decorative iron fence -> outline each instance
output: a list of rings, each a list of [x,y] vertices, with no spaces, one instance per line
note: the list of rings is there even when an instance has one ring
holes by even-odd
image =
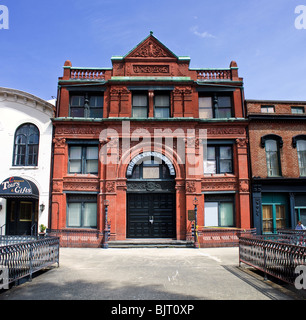
[[[3,271],[4,269],[8,271],[8,278],[7,280],[8,284],[15,282],[23,278],[28,276],[32,278],[33,273],[57,263],[59,267],[59,238],[55,237],[49,237],[19,236],[1,236],[0,241],[1,244],[0,249],[0,267]]]
[[[23,242],[34,241],[38,239],[38,237],[37,236],[23,235],[1,235],[0,238],[0,247],[9,245],[17,243],[17,244]]]
[[[293,285],[297,276],[295,272],[296,266],[306,265],[306,247],[302,245],[296,245],[295,243],[296,238],[288,238],[287,236],[283,237],[282,235],[273,235],[269,236],[241,236],[239,240],[239,264],[244,263],[264,272],[265,276],[268,274],[281,280]]]

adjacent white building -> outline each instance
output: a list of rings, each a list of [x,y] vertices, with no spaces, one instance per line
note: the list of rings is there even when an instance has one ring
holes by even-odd
[[[1,148],[0,155],[0,234],[36,234],[41,223],[48,227],[49,197],[51,156],[52,142],[52,126],[51,119],[54,115],[54,104],[48,102],[28,93],[13,89],[5,88],[0,87],[0,144]]]

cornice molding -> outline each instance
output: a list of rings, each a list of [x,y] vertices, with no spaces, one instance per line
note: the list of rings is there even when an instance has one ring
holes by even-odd
[[[17,103],[25,105],[32,108],[40,111],[46,114],[51,117],[53,117],[54,116],[55,106],[52,104],[38,97],[23,91],[18,90],[9,88],[0,87],[0,102],[4,101],[8,101]]]

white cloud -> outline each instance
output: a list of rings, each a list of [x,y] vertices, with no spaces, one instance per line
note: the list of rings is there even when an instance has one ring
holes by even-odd
[[[190,29],[190,30],[193,34],[202,38],[216,38],[215,36],[206,31],[204,32],[199,32],[198,30],[198,26],[195,26]]]

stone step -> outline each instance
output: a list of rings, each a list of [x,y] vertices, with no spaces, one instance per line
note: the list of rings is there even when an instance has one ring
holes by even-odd
[[[193,242],[191,242],[184,240],[161,239],[160,239],[127,239],[129,240],[113,241],[109,241],[108,243],[108,247],[111,248],[192,248],[193,246]]]

